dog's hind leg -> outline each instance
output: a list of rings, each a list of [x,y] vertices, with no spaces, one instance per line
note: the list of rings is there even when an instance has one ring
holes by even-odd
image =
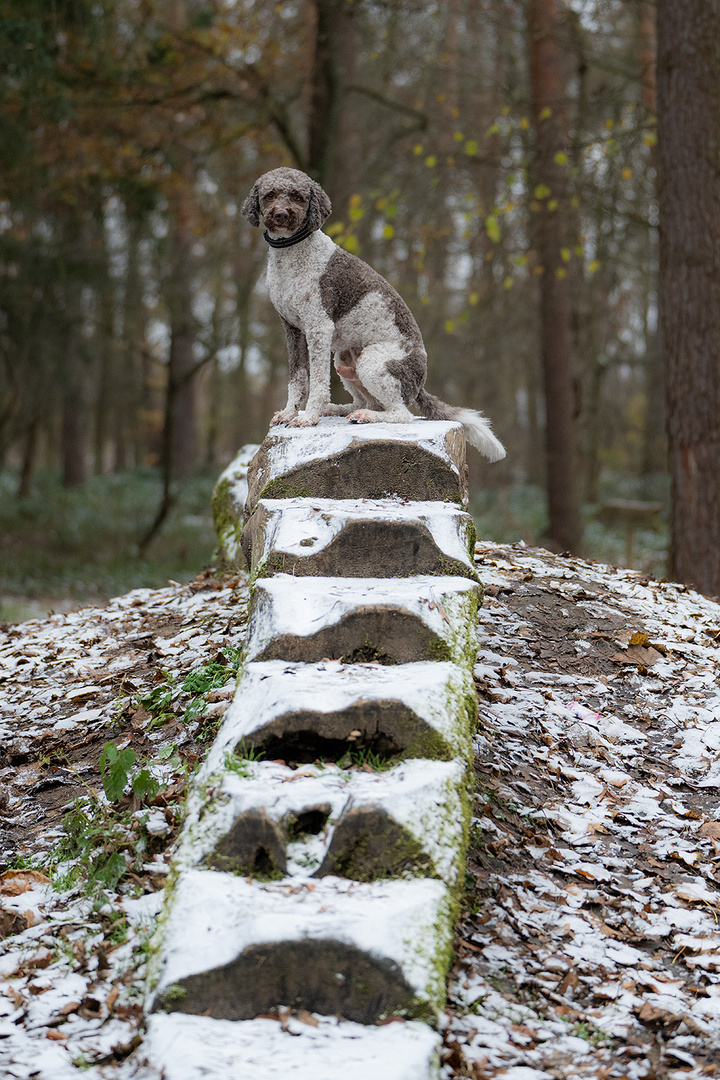
[[[356,362],[360,350],[352,349],[346,349],[335,360],[335,368],[345,388],[352,397],[352,402],[340,404],[331,404],[324,410],[323,415],[338,416],[346,416],[356,410],[365,408],[377,410],[381,410],[382,406],[370,395],[362,384],[356,370]]]
[[[405,353],[394,343],[381,343],[367,346],[357,359],[355,366],[358,382],[363,394],[367,399],[363,406],[350,413],[348,419],[354,423],[388,422],[393,423],[412,422],[413,415],[405,404],[402,380],[392,373],[391,367],[402,363],[406,358]]]

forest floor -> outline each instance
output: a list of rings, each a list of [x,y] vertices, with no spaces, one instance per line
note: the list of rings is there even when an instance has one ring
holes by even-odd
[[[443,1080],[500,1076],[515,1080],[695,1077],[715,1075],[720,1061],[720,606],[678,585],[524,546],[481,543],[475,552],[486,598],[478,621],[476,793],[465,901],[443,1026]],[[160,1073],[143,1061],[143,981],[150,933],[160,903],[188,776],[205,751],[231,696],[248,607],[245,580],[204,575],[188,585],[135,591],[101,606],[3,628],[0,634],[0,812],[5,829],[0,876],[0,1074],[20,1080],[64,1080],[71,1077],[156,1080]],[[326,1021],[308,1016],[274,1022],[286,1039],[317,1038]],[[274,1075],[272,1062],[245,1063],[246,1080]],[[208,1048],[207,1075],[220,1080],[228,1071],[214,1070]],[[372,1074],[382,1080],[382,1063],[372,1062]],[[160,789],[147,784],[146,764]],[[126,778],[136,793],[120,794]]]

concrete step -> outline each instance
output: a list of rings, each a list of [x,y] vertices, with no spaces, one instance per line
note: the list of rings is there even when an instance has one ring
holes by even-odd
[[[426,659],[446,660],[472,666],[475,654],[474,630],[479,588],[467,578],[421,576],[404,579],[297,577],[280,575],[256,581],[253,593],[246,653],[247,660],[281,659],[312,664],[328,658],[356,662],[376,660],[384,664],[403,664]]]
[[[428,661],[401,665],[347,664],[331,661],[303,665],[276,660],[246,664],[242,672],[234,698],[209,753],[206,766],[212,773],[223,769],[226,753],[263,755],[266,760],[280,759],[290,764],[312,763],[317,759],[336,763],[350,751],[368,751],[386,760],[416,758],[447,760],[457,757],[468,759],[477,716],[477,702],[471,670],[449,662]]]
[[[435,502],[402,502],[398,500],[338,500],[308,499],[260,500],[242,535],[242,546],[246,561],[255,575],[264,577],[279,573],[333,577],[404,577],[420,575],[458,575],[477,580],[473,559],[476,530],[471,516],[456,506]]]
[[[288,498],[377,499],[396,496],[417,501],[440,500],[467,506],[467,472],[464,431],[459,423],[421,420],[406,424],[377,423],[366,425],[353,425],[343,418],[323,418],[310,435],[307,429],[281,426],[271,429],[248,469],[248,513],[252,511],[261,498]]]
[[[155,954],[152,973],[151,1011],[180,1012],[231,1020],[248,1020],[284,1005],[371,1025],[389,1014],[435,1022],[445,1000],[445,975],[452,943],[454,907],[450,890],[438,879],[418,879],[363,883],[333,878],[261,882],[211,870],[180,871],[163,914],[160,951]]]
[[[186,821],[173,865],[179,869],[203,867],[262,878],[341,876],[361,882],[411,876],[438,877],[453,889],[462,871],[468,824],[468,802],[465,796],[467,765],[465,761],[407,761],[389,769],[366,772],[356,765],[350,769],[330,764],[305,766],[297,770],[276,762],[226,758],[222,769],[202,768],[188,801]]]

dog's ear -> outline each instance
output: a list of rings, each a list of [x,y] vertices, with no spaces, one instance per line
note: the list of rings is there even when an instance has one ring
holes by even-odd
[[[260,222],[259,189],[258,183],[256,181],[250,193],[245,200],[241,208],[241,212],[248,220],[253,227],[258,227]]]
[[[332,213],[332,204],[327,194],[317,182],[313,181],[310,192],[310,197],[306,219],[308,223],[313,230],[317,230],[321,228],[325,220]]]

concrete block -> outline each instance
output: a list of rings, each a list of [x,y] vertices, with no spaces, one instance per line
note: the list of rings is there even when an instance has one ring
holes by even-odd
[[[453,928],[453,903],[446,885],[435,879],[418,879],[363,883],[328,877],[299,885],[291,881],[264,883],[210,870],[190,870],[179,874],[162,919],[153,966],[152,1011],[180,1012],[231,1020],[247,1020],[284,1006],[370,1024],[389,1014],[434,1021],[445,1000],[445,975],[450,956]]]
[[[448,660],[471,667],[476,655],[475,619],[479,590],[477,585],[466,578],[421,576],[404,579],[299,577],[280,575],[255,582],[246,650],[247,660],[281,659],[312,664],[324,659],[342,659],[349,663],[376,660],[384,664],[404,664],[425,659]]]
[[[214,487],[211,501],[213,520],[217,537],[217,547],[216,556],[219,562],[226,566],[241,569],[245,569],[245,560],[240,547],[240,539],[244,510],[248,492],[248,469],[253,458],[260,448],[258,444],[246,444],[219,477]]]
[[[467,762],[457,759],[450,761],[408,761],[387,770],[369,772],[327,764],[298,770],[270,761],[243,762],[242,775],[225,762],[223,771],[204,766],[192,786],[183,831],[173,863],[177,870],[203,866],[247,876],[304,879],[333,875],[364,881],[407,876],[437,877],[453,888],[462,872],[470,806],[465,796]]]
[[[226,753],[260,753],[268,760],[281,759],[288,763],[312,763],[317,759],[338,762],[351,750],[366,750],[384,758],[469,759],[477,715],[477,699],[470,670],[448,662],[429,661],[399,665],[349,664],[327,661],[316,664],[297,664],[274,660],[247,664],[240,677],[235,697],[226,714],[204,767],[214,773],[223,770]]]
[[[147,1032],[142,1045],[142,1057],[166,1080],[230,1080],[235,1077],[244,1080],[339,1080],[412,1080],[437,1080],[440,1074],[439,1061],[441,1038],[437,1032],[421,1022],[391,1023],[381,1026],[367,1026],[318,1015],[296,1018],[288,1013],[277,1019],[262,1018],[239,1022],[173,1013],[157,1013],[147,1018]]]
[[[433,502],[404,502],[397,500],[264,499],[259,502],[242,535],[242,546],[247,563],[257,576],[269,576],[276,573],[333,577],[404,577],[420,575],[465,576],[477,581],[473,558],[476,530],[470,515],[452,504]]]
[[[284,499],[288,498],[377,499],[396,496],[419,501],[437,500],[467,505],[467,469],[464,431],[458,422],[416,420],[407,424],[387,424],[353,425],[343,418],[323,418],[317,427],[306,429],[281,426],[270,430],[248,472],[248,511],[252,511],[260,498]]]

